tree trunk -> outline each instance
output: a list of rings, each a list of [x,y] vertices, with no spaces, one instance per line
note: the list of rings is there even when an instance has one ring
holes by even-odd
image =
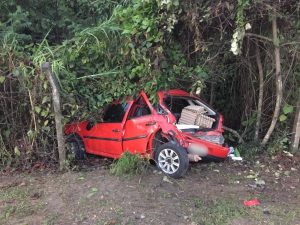
[[[264,80],[263,69],[261,59],[259,46],[257,40],[256,42],[256,59],[259,75],[259,93],[257,111],[257,118],[256,122],[254,140],[257,141],[258,139],[260,126],[261,124],[262,107],[263,101],[263,94]]]
[[[62,117],[60,105],[60,97],[59,88],[53,73],[52,72],[50,63],[47,62],[42,65],[42,71],[44,71],[51,86],[52,90],[52,97],[54,109],[55,120],[56,130],[58,149],[59,164],[60,170],[64,169],[66,157],[65,144],[63,132]]]
[[[283,94],[283,87],[281,71],[280,53],[279,44],[279,40],[277,36],[277,21],[276,16],[274,11],[272,18],[272,25],[273,41],[275,49],[274,48],[275,64],[275,68],[276,88],[276,102],[274,112],[270,126],[266,134],[261,143],[263,146],[266,145],[270,138],[275,128],[280,112],[281,105]]]
[[[295,116],[294,121],[292,133],[293,133],[291,143],[291,148],[292,152],[297,152],[299,150],[300,134],[300,94],[300,90],[298,90],[298,99],[297,103]]]

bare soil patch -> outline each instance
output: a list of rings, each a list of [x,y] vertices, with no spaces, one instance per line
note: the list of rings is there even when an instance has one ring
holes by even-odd
[[[128,178],[112,176],[107,169],[110,161],[100,158],[91,158],[81,166],[81,170],[62,173],[50,171],[14,174],[2,174],[0,178],[0,224],[88,224],[196,224],[300,224],[300,191],[299,172],[300,168],[298,159],[290,158],[284,155],[277,159],[273,159],[276,163],[270,163],[271,160],[238,163],[231,161],[226,161],[222,163],[201,163],[193,164],[184,179],[176,180],[164,177],[153,165],[141,175]],[[258,206],[245,207],[242,201],[257,198],[262,203]]]

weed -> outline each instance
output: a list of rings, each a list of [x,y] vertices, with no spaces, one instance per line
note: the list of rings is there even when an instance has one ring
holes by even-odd
[[[11,219],[12,217],[17,218],[22,218],[33,214],[34,212],[43,208],[43,204],[40,202],[35,202],[34,205],[31,201],[31,192],[29,189],[25,189],[17,186],[15,187],[11,187],[4,190],[0,191],[0,200],[5,204],[0,212],[0,224],[3,224]]]
[[[251,160],[255,159],[256,156],[263,153],[263,150],[259,143],[253,142],[248,142],[250,143],[245,143],[238,146],[237,148],[241,156],[246,159]]]
[[[285,150],[286,152],[289,148],[290,144],[289,134],[287,132],[283,131],[284,132],[277,133],[275,134],[273,139],[270,142],[267,149],[266,150],[269,155],[272,156],[276,155],[281,152]]]
[[[216,224],[221,225],[230,224],[234,221],[244,220],[249,222],[251,224],[293,224],[297,217],[299,210],[288,206],[284,206],[285,210],[282,210],[282,206],[270,205],[251,207],[245,207],[241,201],[237,201],[233,198],[222,198],[211,200],[204,200],[196,196],[195,198],[184,201],[182,206],[185,208],[194,208],[192,216],[192,220],[198,224],[209,225],[214,225]],[[270,215],[265,216],[264,212],[265,206],[268,211],[270,211]],[[261,201],[263,195],[258,197]],[[253,196],[249,196],[249,199],[253,198]]]
[[[59,216],[58,214],[52,214],[48,216],[47,217],[43,223],[43,225],[53,225],[57,224],[57,220]]]
[[[0,214],[0,221],[4,222],[4,221],[9,219],[12,215],[24,215],[31,212],[31,208],[30,204],[27,203],[27,192],[17,187],[13,187],[6,190],[1,193],[0,198],[5,204],[3,209],[1,213]]]
[[[197,208],[201,209],[201,208],[205,207],[205,205],[203,201],[201,199],[197,198],[195,199],[194,200],[194,206]]]
[[[114,175],[121,176],[128,176],[135,175],[143,173],[143,170],[144,172],[147,165],[147,162],[137,154],[132,154],[129,152],[125,152],[122,156],[121,158],[114,162],[113,163],[110,168],[110,173]]]
[[[237,205],[235,202],[228,199],[221,199],[211,200],[205,201],[197,197],[190,201],[185,202],[185,206],[187,207],[191,207],[195,208],[192,218],[197,224],[203,224],[207,225],[214,224],[226,224],[232,219],[245,216],[247,213],[243,205]]]
[[[210,207],[210,211],[211,211],[210,215],[214,215],[210,217],[210,220],[213,222],[210,224],[223,224],[227,223],[229,219],[235,218],[246,215],[247,214],[244,207],[242,205],[238,206],[233,202],[228,200],[222,200],[217,200],[213,201],[212,207]]]
[[[12,159],[12,155],[6,147],[2,136],[0,132],[0,155],[1,161],[0,159],[1,165],[0,163],[0,168],[6,165],[10,166]],[[7,163],[4,163],[5,162]]]
[[[5,220],[3,219],[7,219],[11,216],[10,215],[14,214],[16,210],[16,206],[11,205],[7,205],[7,207],[6,205],[2,211],[1,215],[0,216],[0,221]]]
[[[270,141],[267,148],[263,148],[258,142],[250,142],[239,145],[237,148],[243,158],[250,160],[254,160],[258,155],[265,154],[271,156],[272,156],[276,155],[284,150],[288,150],[290,144],[288,134],[284,131],[280,133],[275,133],[274,137]]]
[[[5,190],[1,191],[0,200],[4,201],[19,200],[21,201],[26,199],[27,195],[28,195],[27,191],[24,190],[18,187],[10,187]]]

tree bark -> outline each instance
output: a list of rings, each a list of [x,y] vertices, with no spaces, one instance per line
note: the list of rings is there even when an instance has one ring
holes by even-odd
[[[65,166],[66,154],[65,148],[65,144],[63,132],[62,117],[60,105],[60,94],[58,85],[56,81],[56,79],[51,69],[51,66],[49,62],[42,64],[42,71],[44,71],[51,86],[52,90],[52,99],[53,103],[55,120],[56,130],[58,148],[59,166],[60,170],[63,170]]]
[[[280,53],[279,44],[279,40],[277,34],[277,20],[275,12],[274,12],[272,16],[272,27],[273,39],[274,47],[275,67],[276,88],[276,102],[274,112],[270,126],[261,143],[263,146],[266,145],[270,138],[275,128],[280,112],[283,94],[283,87],[281,71]]]
[[[256,59],[259,75],[259,93],[257,111],[257,118],[256,122],[254,140],[257,141],[258,139],[260,126],[261,124],[262,107],[263,101],[263,96],[264,78],[263,69],[261,59],[259,46],[257,40],[256,42]]]
[[[294,120],[292,133],[291,146],[291,151],[294,152],[295,152],[299,151],[300,133],[300,92],[299,94],[300,90],[299,88],[298,93],[298,99],[297,103],[295,116]]]

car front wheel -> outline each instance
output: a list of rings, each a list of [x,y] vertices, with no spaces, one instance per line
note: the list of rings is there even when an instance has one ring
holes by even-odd
[[[185,175],[186,171],[188,170],[189,162],[186,150],[184,148],[177,144],[172,142],[168,142],[158,147],[155,152],[155,160],[158,167],[160,169],[167,175],[174,178],[179,178]]]
[[[85,150],[83,141],[81,139],[78,135],[72,134],[68,136],[66,142],[66,150],[67,158],[70,160],[82,160],[86,158]]]

